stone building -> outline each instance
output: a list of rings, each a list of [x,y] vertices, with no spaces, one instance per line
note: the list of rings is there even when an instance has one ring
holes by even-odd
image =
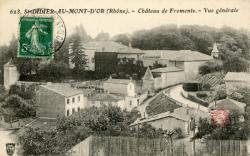
[[[54,84],[50,83],[45,85],[41,85],[37,94],[38,107],[37,114],[38,117],[51,118],[55,118],[59,115],[64,116],[69,116],[73,114],[75,112],[77,112],[86,107],[87,100],[84,92],[81,90],[73,88],[68,84],[60,83],[58,83]]]
[[[196,109],[185,107],[179,107],[181,108],[177,108],[171,111],[166,112],[152,116],[148,116],[148,117],[142,119],[138,119],[133,123],[129,126],[135,128],[139,125],[137,124],[141,125],[144,123],[150,124],[152,126],[157,129],[162,128],[160,129],[167,130],[173,130],[177,128],[180,128],[183,132],[185,135],[189,135],[191,130],[191,126],[190,128],[192,118],[194,118],[196,123],[198,123],[199,119],[202,118],[210,118],[209,113],[204,112]]]
[[[8,63],[7,61],[7,63],[4,66],[4,86],[6,90],[10,89],[10,86],[16,83],[19,79],[20,74],[19,73],[16,66],[13,63],[11,58]]]
[[[209,108],[212,110],[221,110],[236,111],[240,113],[244,113],[245,111],[246,104],[232,99],[227,98],[225,99],[219,100],[211,103],[209,104]]]
[[[186,78],[185,77],[185,73],[183,69],[172,66],[173,67],[158,68],[151,70],[149,68],[147,69],[143,78],[143,88],[148,90],[149,91],[154,91],[160,89],[166,88],[166,87],[184,82]]]
[[[86,70],[90,70],[92,71],[99,70],[99,71],[112,70],[116,67],[117,63],[117,59],[126,57],[127,58],[132,58],[136,60],[141,59],[142,57],[143,52],[141,50],[132,48],[122,44],[112,41],[88,41],[90,42],[82,43],[82,50],[83,50],[87,60],[87,65]],[[72,62],[72,56],[71,58],[70,56],[69,61],[70,68],[74,68],[74,64]],[[69,54],[73,53],[72,52],[71,47],[72,43],[69,48]]]
[[[199,73],[199,67],[205,63],[209,61],[211,61],[214,59],[210,56],[196,51],[186,50],[144,50],[145,55],[143,57],[143,62],[145,66],[153,66],[154,63],[159,63],[168,67],[177,67],[184,70],[186,79],[189,80],[196,78],[196,77]]]
[[[111,93],[119,94],[127,96],[134,97],[136,96],[135,84],[136,83],[132,81],[134,80],[124,79],[113,79],[111,76],[108,80],[103,82],[103,89],[108,92]]]
[[[122,109],[125,109],[129,111],[136,107],[144,101],[147,97],[147,92],[140,92],[139,94],[136,84],[136,82],[131,79],[130,80],[126,79],[113,79],[111,76],[109,79],[103,82],[103,88],[104,92],[116,95],[117,96],[123,97],[124,101],[124,105],[120,105]]]

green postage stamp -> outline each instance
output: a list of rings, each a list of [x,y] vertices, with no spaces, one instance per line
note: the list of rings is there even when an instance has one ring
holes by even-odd
[[[54,23],[53,17],[25,17],[25,16],[20,18],[19,37],[19,44],[18,57],[35,58],[49,58],[53,57],[53,21]]]

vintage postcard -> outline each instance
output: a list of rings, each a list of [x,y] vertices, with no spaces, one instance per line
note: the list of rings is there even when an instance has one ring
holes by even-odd
[[[27,0],[0,0],[0,152],[0,156],[58,155],[73,156],[250,156],[250,1],[246,0],[115,0],[43,0],[39,1]]]

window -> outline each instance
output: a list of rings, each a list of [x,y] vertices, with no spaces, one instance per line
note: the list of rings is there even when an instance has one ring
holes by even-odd
[[[72,98],[72,103],[76,102],[75,101],[75,98]]]
[[[70,102],[70,99],[67,99],[67,104],[71,103]]]
[[[80,100],[80,96],[78,96],[78,103]]]
[[[72,114],[75,113],[75,109],[73,107],[72,112]]]
[[[80,111],[80,107],[78,107],[78,113]]]
[[[68,109],[67,111],[67,116],[69,116],[69,112],[70,113]]]

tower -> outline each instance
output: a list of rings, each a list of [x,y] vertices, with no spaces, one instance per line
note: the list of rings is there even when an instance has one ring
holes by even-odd
[[[215,43],[214,42],[212,53],[211,51],[211,56],[216,59],[220,58],[219,57],[219,52],[217,48],[217,44]]]
[[[143,83],[142,88],[149,91],[149,92],[153,92],[155,91],[155,87],[154,82],[155,84],[154,80],[155,81],[151,71],[149,68],[150,67],[148,67],[145,73],[143,79],[142,77]]]
[[[16,66],[13,63],[11,58],[8,63],[7,61],[7,63],[4,66],[4,86],[6,90],[10,89],[10,86],[14,84],[18,81],[19,77],[20,76]]]

